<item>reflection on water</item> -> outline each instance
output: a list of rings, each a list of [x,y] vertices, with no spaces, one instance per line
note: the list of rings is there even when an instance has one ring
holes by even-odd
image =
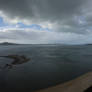
[[[8,69],[0,70],[0,89],[9,91],[14,92],[28,92],[42,88],[46,88],[46,87],[58,84],[72,79],[80,75],[89,71],[92,71],[92,46],[71,46],[53,45],[19,45],[15,46],[0,46],[0,56],[15,55],[20,55],[18,56],[24,55],[32,59],[28,62],[17,65],[11,69]],[[0,57],[0,66],[4,66],[6,64],[11,64],[12,62],[12,60],[8,58]]]

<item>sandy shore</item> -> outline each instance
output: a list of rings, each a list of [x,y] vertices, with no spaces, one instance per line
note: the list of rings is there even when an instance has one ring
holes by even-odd
[[[84,92],[84,90],[85,90],[91,86],[92,86],[92,72],[88,72],[90,73],[84,74],[84,75],[77,78],[73,80],[63,84],[59,85],[49,88],[37,91],[35,92]]]

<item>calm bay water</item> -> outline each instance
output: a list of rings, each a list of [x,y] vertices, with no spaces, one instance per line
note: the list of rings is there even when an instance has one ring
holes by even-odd
[[[4,56],[14,54],[21,55],[25,55],[29,58],[32,59],[28,62],[20,65],[15,66],[11,69],[6,69],[0,70],[0,90],[3,92],[3,91],[16,92],[31,92],[31,91],[43,88],[47,88],[47,87],[51,86],[68,81],[77,77],[87,72],[92,71],[92,45],[71,46],[53,45],[18,45],[2,46],[1,44],[0,49],[0,56]],[[13,60],[1,57],[0,58],[0,66],[3,67],[4,65],[9,63]]]

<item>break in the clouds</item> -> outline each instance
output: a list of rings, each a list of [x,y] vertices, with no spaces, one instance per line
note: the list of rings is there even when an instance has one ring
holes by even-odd
[[[91,43],[92,41],[91,37],[92,33],[92,26],[91,28],[92,22],[92,0],[0,0],[0,18],[1,16],[0,25],[0,41],[14,41],[24,43],[61,43],[70,44],[77,43],[75,44],[86,43]]]

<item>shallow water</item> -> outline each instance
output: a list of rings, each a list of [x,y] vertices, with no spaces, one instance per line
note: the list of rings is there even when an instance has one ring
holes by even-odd
[[[20,65],[15,66],[11,69],[6,69],[0,70],[0,87],[1,91],[18,92],[29,92],[42,88],[47,88],[47,87],[55,85],[75,78],[87,72],[92,71],[92,45],[76,46],[72,46],[54,45],[11,45],[9,46],[0,46],[0,56],[15,54],[21,55],[25,55],[29,58],[32,59],[28,62]],[[2,68],[5,64],[9,63],[8,64],[12,62],[12,60],[10,59],[0,57],[0,65]]]

